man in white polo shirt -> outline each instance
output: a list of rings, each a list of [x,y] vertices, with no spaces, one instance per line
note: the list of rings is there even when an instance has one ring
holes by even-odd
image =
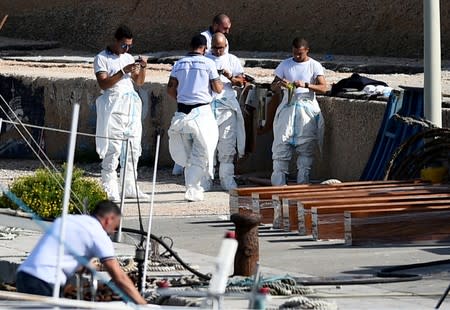
[[[117,201],[120,197],[116,170],[119,164],[119,156],[122,176],[124,172],[125,158],[125,144],[122,139],[129,139],[131,144],[129,150],[126,167],[127,167],[124,189],[126,198],[138,198],[149,199],[148,195],[141,192],[136,185],[138,160],[141,154],[141,147],[142,125],[141,118],[142,102],[134,88],[134,83],[138,86],[143,85],[145,79],[147,60],[141,56],[137,62],[129,52],[133,42],[133,36],[130,29],[125,26],[121,26],[116,30],[114,42],[96,56],[94,60],[94,69],[98,84],[102,90],[102,95],[97,98],[96,103],[97,112],[96,141],[96,150],[102,160],[102,168],[101,173],[103,189],[107,192],[109,199]]]
[[[116,285],[135,302],[139,304],[146,304],[146,301],[142,298],[132,282],[122,270],[115,256],[112,242],[108,235],[113,233],[120,223],[120,210],[116,204],[111,201],[106,200],[98,203],[91,215],[68,215],[65,220],[66,237],[65,241],[65,250],[61,261],[62,272],[61,276],[62,284],[78,270],[82,265],[77,257],[81,257],[87,261],[97,256],[111,276]],[[58,218],[45,233],[28,257],[20,266],[17,273],[16,284],[18,292],[47,296],[52,296],[56,278],[56,274],[61,218]]]
[[[214,62],[204,56],[206,45],[206,38],[200,34],[193,37],[191,41],[191,52],[186,56],[175,63],[171,72],[167,87],[167,94],[177,101],[177,111],[172,119],[168,133],[169,137],[169,150],[172,158],[176,163],[184,168],[186,192],[185,199],[189,201],[202,201],[204,189],[201,184],[202,177],[207,174],[213,177],[213,158],[218,139],[218,127],[210,106],[213,99],[213,92],[220,93],[223,88]]]
[[[231,24],[230,18],[226,15],[222,13],[217,15],[213,17],[212,25],[206,30],[201,33],[207,40],[207,47],[205,51],[205,55],[210,54],[211,52],[211,46],[212,36],[216,33],[228,34],[230,32]],[[173,167],[172,174],[175,175],[181,175],[183,172],[183,167],[182,167],[175,163]],[[229,48],[227,40],[226,42],[227,44],[225,49],[225,53],[228,53]]]
[[[226,15],[222,13],[217,15],[213,18],[212,24],[209,28],[200,34],[204,35],[207,41],[207,47],[205,53],[205,54],[209,54],[211,52],[211,48],[212,36],[216,33],[221,33],[225,35],[230,34],[231,24],[230,18]],[[227,40],[227,46],[225,49],[225,53],[228,53],[229,49],[229,45]]]
[[[219,175],[221,186],[224,190],[230,190],[237,187],[234,177],[234,163],[236,152],[240,158],[245,155],[245,132],[244,121],[239,104],[236,98],[236,94],[232,87],[233,85],[242,86],[244,82],[243,68],[240,61],[236,56],[225,52],[227,45],[227,41],[225,37],[222,33],[218,32],[213,35],[212,42],[211,53],[206,56],[214,61],[217,69],[221,73],[220,77],[224,87],[223,91],[219,94],[214,95],[214,99],[212,103],[213,112],[218,124],[219,130],[219,138],[217,148],[217,158],[219,162]]]

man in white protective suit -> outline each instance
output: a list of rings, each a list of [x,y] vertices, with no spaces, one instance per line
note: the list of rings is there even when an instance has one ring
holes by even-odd
[[[208,172],[213,178],[213,158],[218,139],[218,127],[211,108],[211,103],[213,99],[213,92],[219,93],[224,89],[213,61],[204,56],[206,45],[206,38],[200,34],[193,37],[190,44],[191,50],[186,56],[175,63],[171,72],[167,87],[167,94],[177,101],[177,111],[173,117],[168,131],[169,139],[169,150],[172,158],[176,163],[184,168],[186,192],[185,199],[189,201],[199,201],[204,199],[204,189],[201,184],[201,179]]]
[[[245,155],[245,132],[244,121],[239,104],[236,98],[236,94],[232,87],[233,85],[242,86],[244,82],[243,68],[239,59],[235,56],[225,52],[227,45],[227,41],[225,37],[222,33],[218,32],[212,36],[211,50],[211,54],[205,55],[214,61],[224,87],[223,91],[219,94],[215,94],[212,104],[213,112],[218,124],[219,130],[219,138],[217,148],[217,157],[219,164],[219,175],[221,186],[224,190],[229,190],[237,187],[234,177],[234,161],[236,153],[236,148],[239,158]]]
[[[205,55],[211,53],[211,46],[212,36],[216,33],[221,33],[226,35],[230,32],[231,26],[231,22],[229,17],[222,13],[215,16],[212,21],[212,25],[206,30],[201,33],[206,38],[207,42],[207,47],[205,51]],[[183,172],[183,167],[182,167],[175,163],[173,167],[172,174],[175,175],[181,175]],[[228,53],[229,46],[226,40],[227,45],[225,49],[225,53]]]
[[[122,25],[116,30],[113,43],[95,57],[94,62],[94,69],[98,84],[102,90],[102,95],[97,98],[96,103],[97,112],[96,143],[96,150],[102,160],[101,178],[103,187],[107,193],[109,199],[116,201],[120,200],[120,196],[116,170],[120,159],[121,175],[123,175],[125,162],[127,160],[124,188],[125,192],[125,197],[146,199],[150,197],[138,189],[136,184],[138,160],[141,154],[141,145],[142,127],[141,118],[142,102],[132,84],[143,85],[145,79],[147,60],[142,56],[136,61],[128,51],[132,47],[133,37],[131,30],[127,27]],[[122,139],[129,139],[128,157],[125,159],[126,143]]]
[[[212,25],[206,30],[201,33],[207,40],[207,47],[205,53],[206,54],[212,53],[211,52],[211,46],[212,38],[215,33],[221,33],[225,35],[225,36],[230,33],[231,25],[231,21],[229,17],[225,14],[222,13],[215,16],[214,17],[212,21]],[[225,49],[225,53],[228,53],[229,49],[228,40],[227,42],[227,46]]]
[[[292,53],[293,57],[286,59],[279,64],[275,70],[275,78],[270,86],[274,92],[284,88],[284,95],[275,115],[273,128],[274,138],[272,148],[273,170],[271,177],[271,185],[285,185],[291,158],[294,150],[297,154],[297,184],[310,183],[310,172],[313,162],[314,151],[317,143],[321,149],[324,126],[323,118],[316,98],[315,93],[326,93],[327,87],[323,68],[320,63],[308,56],[309,44],[305,39],[295,38],[292,43]]]

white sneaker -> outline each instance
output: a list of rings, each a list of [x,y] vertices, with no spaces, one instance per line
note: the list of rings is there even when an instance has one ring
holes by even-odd
[[[192,202],[201,201],[205,200],[204,199],[203,191],[201,190],[196,189],[192,188],[188,188],[185,193],[185,200]]]
[[[108,199],[115,202],[120,202],[121,199],[118,193],[116,195],[112,194],[114,195],[109,195],[108,193]]]
[[[136,190],[134,190],[126,191],[125,196],[125,198],[138,198],[144,200],[149,200],[151,196],[143,192],[142,192],[139,188],[136,196]]]
[[[120,195],[118,190],[118,186],[113,186],[107,185],[105,186],[104,184],[104,190],[106,193],[109,200],[117,202],[118,201],[120,201]]]

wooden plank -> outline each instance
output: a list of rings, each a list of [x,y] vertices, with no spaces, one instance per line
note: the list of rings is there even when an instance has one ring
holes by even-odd
[[[390,209],[424,207],[434,206],[439,207],[446,207],[450,206],[450,197],[449,199],[439,200],[426,200],[410,201],[373,203],[349,205],[320,206],[311,208],[312,228],[312,235],[314,239],[344,239],[345,228],[344,223],[344,211],[350,211],[373,210]]]
[[[264,208],[263,210],[262,208],[258,214],[261,215],[261,224],[268,224],[273,222],[273,212],[274,212],[273,208]],[[238,207],[238,213],[242,215],[250,215],[256,212],[251,208],[244,207],[240,207],[239,209]]]
[[[285,231],[296,231],[298,226],[297,207],[296,205],[290,205],[283,200],[282,203],[281,211],[282,224],[281,228]]]
[[[273,221],[274,214],[274,209],[272,208],[263,208],[265,209],[261,209],[260,213],[261,217],[261,223],[264,224],[271,224]]]
[[[288,191],[292,189],[299,189],[319,187],[342,187],[360,185],[386,184],[416,183],[424,183],[420,180],[388,180],[386,181],[364,181],[346,182],[335,184],[328,185],[322,184],[300,184],[296,185],[274,186],[248,187],[236,188],[229,191],[230,195],[243,196],[251,196],[251,194],[256,192],[261,193],[267,191],[272,191],[274,190],[279,192]]]
[[[432,184],[414,183],[403,183],[399,184],[380,184],[366,185],[344,186],[322,185],[319,187],[312,186],[307,188],[299,189],[293,189],[285,190],[281,192],[276,190],[260,192],[253,192],[250,196],[261,199],[270,199],[270,197],[274,195],[287,196],[294,196],[297,194],[311,193],[309,194],[315,193],[325,195],[332,195],[335,193],[343,193],[355,190],[382,191],[380,190],[386,189],[386,190],[399,188],[410,189],[418,188],[418,189],[429,186]],[[443,186],[438,184],[434,186]]]
[[[329,199],[305,199],[297,200],[298,219],[299,227],[299,234],[304,235],[312,234],[312,227],[311,208],[315,207],[324,206],[340,205],[361,204],[381,202],[388,202],[411,201],[423,199],[445,199],[450,197],[450,191],[447,190],[439,193],[429,193],[421,191],[401,192],[395,193],[395,195],[365,196],[347,198]]]
[[[404,194],[413,190],[415,194],[422,194],[430,192],[441,192],[450,191],[449,186],[439,185],[422,185],[424,184],[416,186],[403,186],[391,188],[352,189],[349,189],[330,192],[328,191],[292,193],[284,193],[276,195],[272,195],[272,203],[275,210],[274,214],[275,218],[273,223],[274,228],[289,227],[292,225],[285,221],[288,219],[286,211],[283,219],[283,210],[281,209],[286,202],[282,202],[286,198],[293,206],[297,205],[297,200],[317,199],[348,198],[359,197],[388,195],[397,195]],[[254,193],[252,196],[255,202],[261,197],[261,193]],[[293,220],[298,223],[302,224],[302,219],[298,219],[302,216],[298,214],[298,218]],[[302,211],[297,208],[298,212]],[[309,219],[307,219],[307,220],[309,224]]]
[[[238,196],[230,194],[229,197],[229,206],[230,214],[238,213],[239,208],[251,208],[252,202],[251,196]]]
[[[344,211],[345,223],[345,243],[348,245],[361,245],[411,243],[427,244],[439,242],[446,242],[450,241],[450,210],[446,209],[432,208],[395,209],[391,209],[367,211]]]
[[[392,180],[388,181],[371,181],[349,182],[327,185],[322,184],[310,185],[296,185],[280,186],[258,187],[237,188],[229,191],[229,204],[230,214],[237,213],[240,206],[241,207],[250,207],[253,201],[248,197],[255,193],[267,193],[260,197],[260,199],[270,199],[271,195],[291,192],[316,191],[325,190],[323,191],[332,190],[343,189],[351,187],[387,187],[391,185],[394,186],[397,184],[407,184],[411,185],[418,184],[428,184],[428,182],[424,182],[420,180],[415,180],[399,181]]]
[[[404,183],[397,181],[392,183],[386,182],[353,182],[337,184],[339,186],[328,185],[302,185],[298,192],[293,193],[289,191],[282,192],[279,196],[270,197],[268,193],[272,193],[272,191],[267,191],[264,193],[251,193],[251,200],[247,196],[241,197],[235,196],[239,189],[235,189],[230,195],[230,213],[237,213],[239,208],[252,208],[254,213],[260,213],[261,208],[275,208],[273,221],[272,221],[274,228],[280,228],[283,226],[287,229],[293,225],[289,222],[300,222],[292,212],[297,208],[295,203],[293,203],[294,208],[289,208],[291,212],[285,212],[286,216],[284,220],[286,225],[283,225],[282,210],[281,211],[282,204],[279,197],[294,197],[304,199],[321,198],[325,198],[329,196],[334,198],[345,197],[354,197],[374,195],[381,195],[385,193],[398,192],[402,190],[425,189],[432,191],[439,191],[443,188],[447,189],[447,186],[437,185],[432,185],[418,181]],[[263,217],[263,223],[268,224],[270,220],[270,215]],[[284,186],[283,189],[290,188],[297,188],[300,186]],[[343,184],[351,185],[349,187],[341,186]],[[309,227],[310,226],[309,219],[307,219]],[[243,198],[246,202],[242,203]],[[420,195],[420,192],[415,193]],[[263,197],[268,199],[261,199]]]

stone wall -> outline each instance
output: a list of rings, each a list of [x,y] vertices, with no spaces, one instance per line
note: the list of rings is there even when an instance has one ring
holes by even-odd
[[[309,40],[314,52],[353,55],[369,55],[407,57],[420,57],[423,52],[423,17],[422,12],[423,0],[408,0],[400,1],[384,0],[370,1],[366,0],[350,1],[311,0],[209,1],[177,0],[169,1],[158,1],[80,0],[76,1],[60,0],[1,0],[0,5],[0,15],[9,14],[9,18],[0,35],[22,38],[60,41],[63,46],[83,50],[98,51],[108,43],[116,27],[121,23],[128,24],[135,32],[135,51],[185,50],[192,34],[204,30],[210,23],[213,15],[222,12],[227,13],[232,19],[232,32],[229,39],[232,50],[267,51],[289,51],[292,38],[301,35]],[[450,0],[441,0],[441,18],[442,54],[444,59],[450,59]]]
[[[318,98],[325,120],[324,155],[316,161],[313,171],[313,179],[337,178],[343,180],[356,180],[360,177],[372,150],[387,104],[383,102],[327,97]],[[0,82],[2,95],[24,122],[53,128],[69,130],[74,101],[81,103],[78,132],[95,134],[96,118],[95,99],[101,92],[94,79],[70,79],[36,78],[14,75],[0,75]],[[162,133],[159,165],[172,167],[173,163],[169,154],[167,130],[172,116],[175,110],[175,103],[165,94],[165,83],[146,83],[140,90],[140,95],[143,100],[143,133],[141,162],[153,164],[157,133]],[[271,156],[272,133],[256,137],[256,152],[237,167],[241,173],[258,171],[270,174],[272,165]],[[67,160],[68,134],[42,130],[31,129],[32,136],[51,159]],[[3,123],[0,139],[0,157],[21,157],[36,158],[29,150],[24,141],[13,127]],[[79,136],[77,140],[76,160],[98,160],[93,137]],[[443,126],[449,127],[450,112],[447,108],[443,111]],[[5,115],[0,112],[0,118],[7,119]],[[26,133],[27,141],[33,143]],[[2,101],[1,106],[7,108]]]
[[[9,104],[13,106],[14,112],[20,116],[21,122],[65,130],[70,130],[73,106],[74,102],[80,102],[80,110],[78,132],[95,135],[96,121],[96,113],[95,100],[100,93],[100,89],[94,79],[57,79],[35,78],[20,76],[4,76],[0,74],[0,85],[4,86],[2,90],[2,95]],[[169,126],[171,117],[175,110],[175,105],[166,104],[163,108],[163,101],[168,99],[165,94],[165,85],[159,84],[151,84],[144,87],[139,90],[143,103],[143,111],[142,120],[144,129],[142,141],[143,153],[142,160],[147,161],[154,159],[156,137],[159,131],[163,134],[161,146],[161,164],[166,165],[172,164],[168,153],[167,135],[166,130]],[[47,130],[33,130],[33,137],[51,159],[66,160],[69,134]],[[0,139],[0,157],[31,157],[35,158],[18,132],[11,125],[3,124]],[[77,160],[99,160],[95,150],[95,137],[81,135],[77,139],[77,146],[76,150]],[[35,145],[29,135],[25,134],[26,140]],[[0,112],[0,118],[7,119],[4,113]],[[30,116],[38,114],[37,110],[40,114],[40,118]],[[1,102],[1,106],[5,109],[5,104]],[[14,87],[14,92],[10,91]],[[10,117],[14,114],[10,112]]]

